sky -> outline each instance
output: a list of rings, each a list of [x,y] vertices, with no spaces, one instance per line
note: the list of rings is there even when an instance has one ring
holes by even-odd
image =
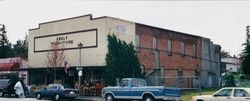
[[[137,22],[167,29],[205,37],[211,39],[212,42],[221,46],[223,50],[228,51],[232,55],[237,55],[241,52],[243,48],[242,43],[245,43],[246,26],[250,25],[250,1],[198,1],[194,0],[182,1],[145,1],[141,0],[137,1],[95,1],[67,0],[0,0],[0,24],[5,24],[7,27],[7,36],[11,43],[15,43],[19,39],[24,39],[25,35],[28,34],[28,29],[37,28],[39,23],[62,19],[72,17],[89,14],[93,14],[93,17],[108,16],[119,18],[133,22]]]

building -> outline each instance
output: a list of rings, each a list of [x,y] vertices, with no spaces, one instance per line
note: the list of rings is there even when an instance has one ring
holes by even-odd
[[[216,76],[219,68],[220,67],[212,67],[215,65],[204,66],[203,61],[216,61],[219,56],[215,51],[204,48],[202,39],[207,39],[202,37],[180,32],[155,27],[143,24],[128,21],[111,17],[104,16],[104,17],[93,18],[92,15],[86,15],[43,23],[40,23],[38,28],[30,29],[29,32],[29,63],[30,83],[48,83],[52,82],[53,78],[50,68],[57,72],[57,78],[62,79],[68,82],[73,82],[77,80],[77,68],[83,69],[83,79],[87,80],[102,79],[102,72],[105,68],[105,58],[108,50],[107,45],[107,35],[113,33],[123,40],[134,43],[141,66],[148,79],[157,77],[157,79],[155,83],[170,86],[176,85],[177,82],[180,87],[191,87],[198,86],[194,83],[195,77],[200,75],[204,68],[215,68]],[[65,50],[65,59],[71,66],[67,75],[64,71],[64,64],[62,63],[53,67],[48,67],[46,61],[48,60],[47,56],[49,52],[54,51],[51,47],[51,44],[57,42],[63,47],[58,51]],[[217,55],[213,58],[209,57],[209,59],[207,60],[202,57],[206,53]],[[166,80],[167,76],[173,78],[173,80]],[[209,39],[209,45],[215,45],[211,43]],[[79,47],[79,43],[84,45]],[[162,78],[165,80],[157,80]],[[184,77],[190,77],[187,79]],[[206,77],[201,79],[207,79]]]
[[[219,86],[220,72],[220,62],[221,64],[220,57],[221,59],[220,55],[221,47],[218,45],[212,43],[210,39],[206,38],[201,38],[202,42],[201,49],[201,63],[202,67],[200,73],[201,79],[202,83],[201,81],[203,87],[215,87]]]
[[[146,73],[146,77],[150,79],[153,84],[152,85],[176,86],[184,88],[193,88],[197,87],[197,81],[199,76],[203,87],[211,87],[218,86],[220,74],[220,46],[212,43],[209,39],[185,33],[174,31],[136,23],[136,39],[135,44],[139,59],[143,69]],[[158,77],[160,79],[154,79]]]
[[[240,72],[240,70],[241,60],[239,58],[235,57],[224,57],[226,58],[221,58],[221,66],[222,68],[221,73],[230,72],[236,72],[236,73]]]
[[[22,78],[24,79],[24,83],[28,84],[28,72],[26,71],[28,67],[28,62],[25,60],[19,57],[14,57],[16,58],[6,58],[0,59],[0,79],[9,79],[18,78]]]

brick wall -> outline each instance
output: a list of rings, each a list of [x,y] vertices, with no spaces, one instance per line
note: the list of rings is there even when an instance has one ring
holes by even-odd
[[[161,76],[167,77],[165,78],[164,84],[168,86],[176,85],[177,80],[171,79],[169,78],[176,77],[177,77],[177,72],[182,66],[183,72],[183,76],[195,76],[195,71],[200,69],[200,58],[199,60],[201,48],[200,47],[200,37],[195,36],[173,31],[158,28],[150,26],[140,24],[136,24],[136,35],[138,35],[140,40],[140,45],[135,47],[140,50],[138,50],[137,53],[140,63],[144,66],[146,74],[155,69],[154,64],[154,58],[153,51],[159,52],[159,68],[164,68],[164,75]],[[189,83],[193,80],[188,80],[184,79],[180,86],[185,87],[187,87],[191,84]],[[171,52],[167,50],[168,46],[168,40],[172,40],[172,54]],[[185,45],[185,53],[184,55],[180,53],[181,45],[183,41]],[[152,48],[153,44],[153,37],[156,37],[157,42],[157,48],[155,49]],[[193,44],[197,45],[196,46],[196,56],[193,56],[192,53],[193,48]]]

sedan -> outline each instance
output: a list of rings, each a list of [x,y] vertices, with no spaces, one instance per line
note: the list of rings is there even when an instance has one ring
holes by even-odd
[[[44,98],[53,98],[55,100],[60,100],[62,98],[71,98],[75,99],[75,96],[76,98],[79,94],[79,91],[75,89],[63,88],[65,87],[60,84],[51,84],[49,85],[45,88],[37,92],[36,93],[36,97],[38,100]]]
[[[193,99],[193,101],[250,101],[250,88],[238,87],[225,87],[227,88],[223,88],[214,93],[215,94],[209,95],[205,95],[195,96],[191,99]]]

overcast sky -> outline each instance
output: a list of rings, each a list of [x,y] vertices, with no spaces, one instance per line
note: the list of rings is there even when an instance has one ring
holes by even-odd
[[[24,39],[25,33],[28,33],[28,29],[37,28],[39,23],[55,20],[71,17],[82,15],[91,14],[95,17],[106,16],[110,16],[136,22],[163,28],[182,32],[200,36],[209,38],[216,44],[221,45],[222,49],[230,52],[232,56],[234,54],[239,54],[243,48],[241,45],[245,40],[246,26],[250,24],[250,1],[91,1],[69,0],[64,0],[62,1],[56,0],[0,0],[0,23],[7,25],[7,35],[10,41],[14,43],[19,39]]]

